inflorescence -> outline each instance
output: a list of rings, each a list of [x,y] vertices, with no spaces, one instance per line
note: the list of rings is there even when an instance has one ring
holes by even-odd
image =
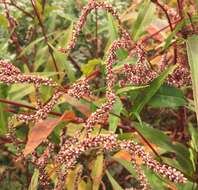
[[[137,174],[137,178],[140,182],[140,185],[144,190],[149,189],[149,183],[140,165],[137,164],[137,158],[141,159],[143,164],[163,177],[166,177],[170,180],[177,183],[185,183],[186,179],[181,172],[165,164],[162,164],[151,157],[151,155],[145,152],[143,147],[131,141],[125,141],[117,140],[117,136],[113,134],[103,135],[92,135],[92,131],[97,123],[100,123],[101,120],[108,117],[111,110],[116,99],[116,95],[114,91],[114,84],[118,81],[118,77],[113,71],[113,65],[117,58],[116,51],[122,47],[132,54],[133,47],[135,47],[135,52],[138,56],[138,62],[134,65],[125,64],[122,71],[126,78],[126,80],[120,82],[123,86],[127,83],[137,85],[148,84],[159,75],[167,67],[166,65],[157,71],[150,68],[145,64],[146,58],[143,48],[139,45],[133,43],[128,33],[123,27],[118,13],[111,5],[104,2],[99,2],[91,0],[83,9],[79,20],[74,28],[72,38],[68,46],[59,50],[65,53],[69,53],[75,46],[77,38],[85,23],[88,15],[92,10],[100,8],[106,10],[112,14],[117,21],[120,31],[120,39],[113,42],[108,52],[106,59],[106,85],[107,89],[106,94],[106,102],[88,117],[83,128],[85,133],[80,134],[70,137],[64,138],[59,147],[59,150],[56,155],[54,151],[55,145],[51,143],[49,143],[44,153],[39,156],[34,151],[32,154],[32,162],[40,171],[41,185],[45,186],[49,185],[48,180],[49,180],[46,168],[49,163],[53,163],[57,168],[55,171],[58,177],[58,181],[54,188],[57,190],[63,189],[68,172],[74,168],[80,156],[90,150],[97,150],[108,153],[120,150],[125,150],[131,154],[131,161]],[[67,94],[78,99],[91,94],[89,85],[86,79],[80,80],[67,88],[61,86],[52,80],[47,78],[34,75],[28,75],[22,74],[20,70],[10,63],[8,61],[0,60],[0,81],[7,84],[24,83],[33,84],[38,90],[41,85],[48,86],[54,88],[54,94],[47,103],[39,105],[37,110],[33,113],[21,114],[16,115],[16,119],[27,123],[31,121],[36,122],[46,119],[53,108],[58,102],[61,97]],[[190,75],[188,69],[180,66],[166,80],[167,84],[179,87],[183,85],[187,85],[191,84]],[[81,175],[82,171],[78,173]],[[84,136],[84,138],[78,138]]]

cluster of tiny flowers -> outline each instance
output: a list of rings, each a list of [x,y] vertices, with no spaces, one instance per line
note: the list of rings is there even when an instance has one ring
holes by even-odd
[[[167,77],[166,82],[168,85],[177,87],[188,86],[192,84],[191,76],[190,73],[189,69],[184,66],[180,65],[173,71],[173,73],[169,76]]]
[[[184,86],[188,86],[192,84],[191,76],[190,71],[186,66],[181,63],[183,62],[179,63],[177,67],[173,72],[173,73],[168,76],[166,80],[166,83],[171,86],[179,87]],[[160,73],[162,72],[169,67],[171,63],[167,60],[167,54],[164,54],[161,58],[160,65],[159,63],[158,69]]]
[[[135,53],[136,53],[138,58],[137,63],[144,63],[146,60],[147,62],[146,57],[146,53],[145,52],[142,44],[143,44],[141,40],[140,42],[138,42],[135,46]],[[131,53],[130,54],[131,56]]]
[[[64,165],[64,171],[62,171],[62,167],[60,168],[61,172],[60,173],[62,177],[60,182],[57,183],[62,184],[66,181],[62,178],[67,176],[68,170],[73,169],[75,166],[79,157],[84,153],[88,151],[96,149],[101,150],[105,152],[109,152],[116,151],[120,149],[128,151],[132,157],[132,164],[133,164],[138,176],[138,180],[140,180],[140,184],[143,189],[149,189],[149,185],[143,172],[139,166],[134,162],[137,157],[142,159],[142,162],[155,172],[159,174],[163,177],[168,177],[171,181],[179,183],[184,183],[186,180],[181,172],[176,170],[176,169],[166,165],[161,164],[152,158],[149,154],[145,152],[142,146],[135,143],[131,141],[121,141],[117,140],[117,135],[113,134],[107,134],[109,135],[104,135],[90,136],[80,141],[71,142],[69,145],[67,141],[65,146],[61,146],[60,150],[54,159],[54,162],[59,165]],[[56,190],[62,189],[61,185],[57,185]],[[63,172],[66,175],[62,175]]]
[[[89,134],[92,130],[95,124],[99,122],[100,120],[105,119],[108,117],[109,113],[112,108],[116,98],[115,94],[111,92],[107,92],[106,95],[108,98],[107,102],[105,103],[93,113],[92,113],[86,121],[85,126],[86,129]]]
[[[70,169],[74,167],[77,161],[77,158],[82,154],[89,150],[100,148],[105,151],[108,151],[114,149],[116,146],[117,148],[116,139],[116,135],[112,135],[98,135],[94,137],[89,137],[84,139],[84,140],[76,142],[77,143],[71,144],[70,144],[69,148],[68,145],[64,146],[62,146],[59,152],[56,157],[56,160],[57,164],[65,164],[67,169]]]
[[[19,114],[17,115],[17,119],[21,121],[26,122],[32,121],[37,122],[40,120],[43,120],[47,118],[49,113],[57,103],[61,96],[63,96],[64,92],[62,91],[58,91],[56,92],[55,92],[53,96],[51,98],[48,103],[46,103],[43,107],[38,110],[33,114],[27,115],[23,114]]]
[[[75,177],[74,184],[74,190],[78,190],[78,185],[83,171],[82,168],[77,172],[77,173]]]
[[[60,164],[64,164],[65,168],[65,171],[61,171],[58,179],[59,180],[55,188],[57,190],[62,190],[65,180],[66,177],[69,169],[71,169],[75,166],[80,155],[81,155],[87,151],[89,150],[96,149],[101,149],[105,151],[109,151],[115,148],[116,144],[116,135],[112,135],[106,136],[98,135],[98,136],[86,138],[80,142],[79,141],[75,143],[70,144],[69,142],[70,146],[68,146],[68,142],[66,142],[66,146],[62,146],[59,152],[55,158],[55,163]]]
[[[90,92],[89,85],[87,80],[82,80],[78,82],[71,86],[71,88],[69,89],[67,93],[71,96],[76,98],[79,99],[84,96],[90,96]]]
[[[179,20],[180,16],[179,15],[175,9],[170,7],[166,4],[159,0],[157,0],[164,8],[167,12],[169,16],[169,18],[170,18],[172,23],[178,20]]]
[[[60,51],[66,53],[68,52],[75,47],[76,42],[79,35],[87,19],[87,17],[92,10],[96,9],[101,8],[108,11],[109,12],[113,15],[118,22],[119,27],[121,35],[126,39],[130,39],[130,36],[127,31],[122,28],[121,24],[121,20],[118,13],[117,12],[112,6],[113,5],[103,2],[98,2],[94,0],[92,0],[84,7],[83,7],[81,15],[78,22],[75,26],[73,30],[72,37],[71,41],[70,42],[66,48],[61,48]]]
[[[125,64],[124,67],[123,72],[125,75],[127,80],[123,80],[119,83],[121,83],[121,85],[125,85],[126,81],[127,82],[131,84],[138,85],[148,84],[155,79],[158,75],[155,71],[150,69],[145,63],[138,63],[136,64]]]
[[[31,161],[39,171],[40,173],[39,177],[40,181],[40,185],[43,187],[45,187],[45,189],[49,186],[50,182],[47,174],[45,170],[46,167],[49,162],[49,160],[54,150],[55,146],[53,143],[48,142],[47,141],[48,145],[44,152],[41,156],[38,156],[36,152],[34,151],[32,154],[32,156]]]
[[[116,79],[114,74],[113,73],[113,64],[115,61],[117,57],[116,55],[116,51],[120,48],[124,48],[128,49],[131,48],[131,41],[125,40],[126,39],[122,39],[120,40],[114,41],[108,53],[108,55],[106,63],[106,69],[107,75],[106,79],[107,85],[108,90],[112,90],[112,88],[114,85]]]
[[[136,64],[125,64],[122,72],[125,76],[126,78],[125,80],[121,80],[120,83],[121,86],[125,86],[126,84],[127,83],[135,85],[143,85],[151,83],[154,79],[158,77],[162,71],[164,71],[167,67],[168,66],[163,66],[163,70],[162,67],[159,72],[156,71],[150,68],[145,64],[138,63]],[[187,86],[191,85],[191,77],[189,69],[182,65],[178,65],[176,69],[173,72],[173,73],[169,75],[165,81],[167,85],[176,87]]]
[[[176,170],[176,169],[164,164],[162,164],[152,158],[149,154],[144,151],[143,147],[130,141],[121,141],[120,144],[121,149],[124,149],[128,151],[132,154],[134,154],[142,159],[143,164],[144,164],[157,173],[164,177],[166,177],[171,181],[178,183],[185,183],[186,181],[186,179],[180,171]]]
[[[117,57],[116,54],[116,50],[118,50],[120,48],[124,48],[129,49],[131,46],[131,42],[127,40],[123,39],[113,42],[113,43],[109,51],[109,52],[106,63],[106,72],[107,72],[106,76],[107,90],[106,94],[107,102],[104,104],[93,113],[90,116],[87,120],[85,124],[85,128],[86,128],[88,134],[91,132],[95,124],[99,122],[102,119],[106,119],[109,114],[109,113],[112,108],[115,101],[116,97],[115,93],[113,92],[113,88],[116,79],[114,74],[113,73],[113,64],[115,61]]]
[[[0,62],[0,81],[7,84],[24,83],[29,83],[34,84],[37,86],[43,85],[50,86],[57,86],[57,84],[50,79],[44,77],[32,75],[26,75],[21,73],[20,70],[10,63],[6,61],[2,60]]]
[[[3,74],[10,76],[11,75],[17,75],[21,73],[19,69],[12,64],[5,60],[0,60],[0,72],[1,76]]]
[[[141,189],[142,190],[149,190],[150,188],[150,184],[149,184],[147,179],[145,175],[143,169],[142,171],[141,166],[136,163],[137,162],[135,156],[136,155],[131,155],[131,162],[134,169],[137,175],[137,178],[140,183]]]

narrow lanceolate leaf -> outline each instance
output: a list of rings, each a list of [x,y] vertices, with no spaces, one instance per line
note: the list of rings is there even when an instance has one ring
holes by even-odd
[[[1,102],[0,104],[0,135],[3,134],[5,134],[7,131],[7,118],[8,116],[6,112],[5,113],[6,105],[3,105]],[[6,98],[7,94],[7,89],[8,87],[2,84],[0,84],[0,98]]]
[[[117,158],[113,157],[113,159],[119,163],[127,170],[128,170],[135,178],[137,174],[136,173],[132,165],[129,161],[119,158]]]
[[[143,108],[150,100],[156,93],[164,82],[168,75],[172,73],[177,66],[176,65],[172,65],[174,66],[171,66],[167,69],[158,77],[152,82],[148,88],[144,89],[140,95],[135,99],[133,108],[132,109],[132,113],[134,113],[139,114],[142,110]]]
[[[30,186],[29,184],[28,190],[37,190],[38,184],[39,174],[39,170],[35,169],[33,175],[31,179]]]
[[[148,104],[152,106],[153,107],[158,108],[165,107],[169,107],[176,108],[174,107],[184,106],[186,103],[184,95],[182,90],[174,87],[166,86],[162,86],[159,90],[151,99]]]
[[[109,116],[109,130],[113,132],[115,132],[120,121],[120,119],[121,118],[117,117],[118,114],[119,116],[121,112],[123,107],[121,100],[117,97],[116,101],[113,106],[112,112],[114,113],[115,114],[111,114]],[[113,115],[116,114],[116,115],[117,116]]]
[[[114,20],[112,15],[108,14],[108,25],[110,37],[109,39],[111,44],[114,40],[118,40],[119,38],[118,28]],[[122,59],[126,58],[127,54],[123,49],[119,49],[118,51],[117,49],[118,57]]]
[[[30,131],[28,135],[28,140],[24,150],[23,151],[24,156],[26,156],[34,151],[43,141],[44,140],[51,134],[54,128],[55,127],[62,121],[70,121],[74,119],[75,118],[75,114],[72,112],[67,112],[63,114],[59,119],[55,119],[49,118],[40,122],[36,123],[36,124]]]
[[[184,25],[185,24],[184,20],[180,22],[176,27],[173,32],[169,35],[165,41],[164,49],[167,49],[171,44],[173,39],[176,35],[176,34],[180,29],[181,31],[181,29]]]
[[[92,59],[90,60],[89,60],[87,64],[83,64],[81,67],[81,70],[83,73],[84,74],[87,76],[89,75],[93,72],[97,65],[100,65],[102,60],[100,59]]]
[[[195,149],[196,152],[198,152],[198,130],[191,125],[189,125],[189,128],[188,128],[191,135],[191,145],[193,149]]]
[[[106,173],[110,182],[111,182],[111,184],[114,190],[123,190],[123,189],[117,182],[113,177],[107,170]]]
[[[81,180],[81,175],[78,174],[83,170],[83,166],[79,164],[78,164],[75,169],[70,172],[67,177],[65,186],[67,187],[62,189],[74,190],[76,189],[75,187],[77,184],[77,189],[81,189],[79,187],[79,183]]]
[[[92,169],[91,175],[93,183],[92,188],[92,190],[99,190],[100,185],[101,183],[103,168],[103,154],[100,154],[100,156],[99,154],[94,162]]]
[[[119,94],[125,93],[131,91],[133,91],[145,88],[149,86],[150,85],[146,85],[144,86],[129,86],[123,87],[117,90],[116,92],[117,96]]]
[[[138,16],[134,24],[132,32],[132,36],[134,41],[137,41],[142,34],[146,29],[146,28],[151,22],[154,16],[155,9],[155,5],[149,0],[145,0],[140,9],[139,12]]]
[[[191,71],[192,82],[193,92],[195,108],[196,113],[197,117],[197,121],[198,119],[198,37],[197,35],[193,35],[187,39],[187,50],[189,63]]]
[[[59,71],[64,72],[66,73],[68,78],[71,81],[69,82],[74,82],[75,80],[75,71],[72,64],[67,60],[67,55],[63,53],[58,51],[55,47],[50,44],[50,46],[53,50],[54,56],[59,67]],[[62,76],[61,77],[61,78],[65,76],[64,75]]]

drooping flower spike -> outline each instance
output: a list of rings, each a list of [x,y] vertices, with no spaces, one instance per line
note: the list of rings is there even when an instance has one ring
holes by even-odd
[[[91,0],[87,5],[83,7],[81,14],[78,21],[74,27],[72,35],[72,39],[71,40],[66,48],[61,48],[60,51],[66,53],[70,53],[68,52],[74,48],[78,37],[82,29],[86,22],[88,16],[92,10],[101,8],[102,9],[107,11],[112,14],[115,19],[117,20],[119,29],[120,31],[121,37],[125,38],[123,39],[131,40],[130,35],[122,26],[121,20],[119,15],[117,11],[114,9],[112,5],[105,2],[100,2],[93,0]]]

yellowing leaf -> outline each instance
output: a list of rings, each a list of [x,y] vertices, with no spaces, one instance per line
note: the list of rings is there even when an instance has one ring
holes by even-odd
[[[31,179],[30,186],[29,184],[28,190],[37,190],[38,184],[39,174],[39,170],[35,169],[33,175]]]
[[[189,37],[187,41],[187,48],[188,58],[190,66],[192,78],[192,82],[193,92],[195,108],[197,119],[198,122],[198,53],[198,36],[196,35]]]
[[[74,119],[75,119],[75,114],[72,112],[66,112],[58,119],[49,118],[43,121],[36,123],[34,127],[30,130],[28,137],[28,140],[24,150],[23,151],[24,156],[26,156],[35,150],[42,142],[44,140],[50,135],[54,128],[55,127],[61,122],[64,121],[70,121]]]
[[[102,177],[103,167],[103,154],[100,154],[100,156],[99,154],[94,162],[92,169],[91,175],[93,182],[92,190],[97,190],[99,189]]]
[[[120,151],[116,153],[113,157],[116,158],[123,159],[124,160],[131,161],[131,156],[128,152],[121,150]]]
[[[97,65],[101,64],[101,59],[91,59],[93,60],[89,60],[87,64],[81,66],[81,70],[86,76],[92,73],[95,69]]]
[[[78,178],[78,174],[82,169],[83,168],[82,165],[77,165],[77,167],[75,168],[76,169],[70,172],[69,173],[67,177],[66,183],[66,187],[68,190],[72,189],[70,190],[74,190],[75,189],[75,185],[77,181],[78,182],[81,180],[76,178]]]

